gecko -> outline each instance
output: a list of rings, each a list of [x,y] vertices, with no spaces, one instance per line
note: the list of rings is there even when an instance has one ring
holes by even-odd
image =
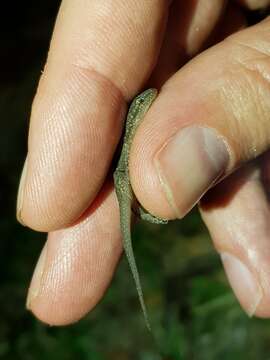
[[[138,127],[152,104],[157,96],[157,89],[151,88],[146,90],[134,98],[129,108],[126,120],[125,131],[121,153],[116,169],[113,174],[115,189],[119,205],[120,217],[120,230],[121,228],[123,246],[134,280],[145,321],[147,328],[151,330],[150,324],[144,300],[142,288],[133,250],[131,235],[131,221],[132,211],[142,219],[157,224],[165,224],[169,221],[154,216],[147,212],[137,201],[132,189],[129,177],[129,160],[130,150],[134,136]],[[137,204],[136,208],[133,206]]]

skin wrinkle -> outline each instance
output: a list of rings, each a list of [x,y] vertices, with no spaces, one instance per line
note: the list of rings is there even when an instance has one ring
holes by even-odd
[[[47,202],[47,198],[41,198],[40,193],[42,189],[46,186],[47,186],[46,178],[45,176],[40,174],[39,176],[35,176],[35,174],[32,178],[32,185],[31,187],[28,181],[27,183],[28,185],[25,192],[29,193],[29,200],[31,203],[33,207],[33,211],[37,213],[39,213],[41,208],[40,206],[40,202],[44,202],[45,205]],[[47,212],[47,213],[43,215],[50,217],[50,214]],[[31,171],[31,163],[29,167]],[[40,201],[36,201],[37,198]],[[45,159],[45,155],[43,158]]]
[[[266,72],[261,70],[265,70],[260,68],[259,64],[254,65],[254,66],[242,63],[243,64],[238,64],[243,67],[245,72],[250,75],[250,79],[255,78],[259,80],[256,82],[249,81],[251,87],[255,88],[256,90],[251,93],[257,92],[258,93],[257,97],[259,101],[261,97],[267,91],[259,91],[262,87],[267,89],[268,92],[270,89],[269,85],[270,83],[270,72]],[[258,112],[260,117],[266,119],[269,111],[265,111],[263,116],[264,103],[263,101],[260,105],[256,107],[256,111]],[[260,88],[259,84],[263,85]],[[254,86],[254,82],[256,86],[257,87]],[[257,100],[257,102],[255,104],[259,102]]]
[[[268,118],[268,115],[270,107],[270,101],[267,105],[267,98],[266,93],[270,90],[268,81],[265,82],[265,78],[260,75],[260,72],[252,71],[251,72],[251,76],[247,76],[247,83],[252,90],[250,92],[251,95],[249,103],[253,103],[255,109],[254,113],[260,118],[262,122],[267,122]],[[249,154],[252,153],[255,145],[253,145],[252,138],[257,140],[256,145],[259,141],[261,148],[267,149],[268,145],[268,134],[264,131],[263,127],[258,127],[255,135],[253,127],[250,130],[251,133],[250,138],[250,146],[248,150],[247,150]],[[260,153],[264,150],[260,149],[256,149],[256,152]],[[246,68],[247,74],[251,71]],[[263,102],[261,99],[262,96],[265,100]],[[256,81],[252,81],[255,77]]]
[[[233,39],[234,44],[239,47],[239,53],[248,51],[249,53],[253,53],[252,52],[259,55],[259,58],[266,59],[266,60],[269,58],[270,52],[268,48],[267,47],[267,42],[266,42],[264,47],[262,48],[261,49],[262,42],[260,42],[259,46],[254,46],[258,44],[252,44],[244,43],[243,41],[239,41],[235,40],[235,37],[232,37]],[[254,60],[255,58],[256,60],[257,56],[252,56]]]
[[[59,138],[56,138],[56,145],[51,152],[52,160],[48,167],[46,164],[48,157],[47,151],[42,151],[40,158],[40,168],[46,170],[46,174],[57,174],[57,169],[60,165],[60,162],[56,160],[58,160],[59,154],[63,153],[66,146],[64,143],[60,148],[61,143]],[[48,136],[44,130],[43,133],[43,141],[45,145],[45,149],[50,147],[50,139],[52,138],[56,128],[61,129],[57,131],[62,133],[65,138],[67,134],[65,130],[68,126],[61,126],[61,123],[53,121],[47,121]],[[48,209],[47,214],[48,218],[52,218],[52,210]],[[57,203],[57,198],[54,197],[51,202],[53,204]],[[45,197],[43,202],[47,202],[47,197]],[[37,189],[41,189],[41,187],[37,187]],[[53,109],[51,112],[53,113]]]
[[[241,50],[243,50],[242,52],[246,50],[250,53],[252,54],[252,62],[248,61],[248,57],[246,61],[246,59],[241,59],[241,61],[238,61],[239,66],[244,68],[244,70],[248,71],[252,71],[264,80],[265,80],[268,85],[270,81],[269,56],[270,53],[261,49],[259,47],[255,47],[245,43],[241,42],[234,41],[234,42],[240,49],[237,51],[241,53]]]
[[[259,103],[255,100],[261,97],[257,95],[260,90],[260,84],[258,81],[254,81],[254,73],[248,74],[246,67],[238,66],[226,78],[222,80],[222,87],[219,83],[217,94],[218,101],[222,104],[225,104],[224,110],[227,114],[226,116],[228,119],[233,117],[234,121],[233,122],[234,126],[226,130],[224,124],[223,129],[228,133],[227,138],[229,138],[233,145],[233,148],[236,149],[236,155],[235,161],[237,162],[240,157],[249,159],[253,152],[254,146],[246,146],[245,150],[241,148],[242,145],[238,144],[240,132],[242,134],[240,139],[243,143],[252,144],[252,139],[257,138],[256,142],[260,144],[261,148],[256,150],[260,153],[266,149],[267,143],[267,132],[264,131],[264,126],[258,127],[254,129],[252,118],[249,114],[257,113],[262,120],[262,123],[266,121],[266,117],[263,116],[263,113],[267,113],[267,110],[264,111],[263,107],[256,105]],[[246,125],[243,129],[242,120],[245,117],[246,121]],[[241,154],[237,154],[237,147],[241,149]],[[262,91],[263,98],[268,99],[265,95],[265,91]],[[267,101],[259,102],[264,106],[267,104]],[[253,134],[256,130],[257,135]],[[237,95],[241,93],[241,97]],[[241,76],[238,75],[241,71]],[[246,117],[242,114],[247,114]]]

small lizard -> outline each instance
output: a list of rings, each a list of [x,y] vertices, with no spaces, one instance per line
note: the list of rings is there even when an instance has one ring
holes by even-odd
[[[131,220],[132,210],[136,199],[131,186],[129,178],[129,159],[130,149],[134,136],[139,125],[155,99],[157,95],[157,89],[150,88],[139,95],[132,101],[127,116],[125,128],[125,132],[121,154],[118,163],[117,167],[114,173],[114,182],[120,210],[120,223],[123,240],[123,245],[134,279],[145,321],[148,328],[150,331],[150,325],[144,300],[139,276],[133,251],[131,236]],[[139,216],[141,218],[152,223],[161,224],[167,223],[168,221],[154,216],[149,213],[139,205],[136,212]]]

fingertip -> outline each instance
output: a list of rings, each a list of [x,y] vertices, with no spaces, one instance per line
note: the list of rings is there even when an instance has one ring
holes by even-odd
[[[226,252],[222,252],[221,257],[224,268],[231,286],[242,307],[251,318],[258,310],[262,301],[263,297],[263,290],[259,282],[256,278],[253,273],[241,260],[230,253]]]
[[[215,247],[220,255],[230,285],[234,293],[240,304],[248,316],[265,318],[270,317],[270,295],[269,286],[270,272],[269,261],[270,257],[269,236],[270,232],[269,221],[269,204],[260,179],[260,173],[258,169],[251,165],[249,165],[234,174],[216,186],[205,198],[200,209],[203,219],[210,232]]]
[[[101,299],[110,283],[122,251],[119,221],[119,214],[115,194],[110,186],[106,190],[97,206],[84,218],[75,225],[67,229],[50,233],[46,244],[38,261],[30,286],[27,301],[27,308],[39,319],[43,322],[52,325],[66,325],[76,322],[94,308]]]
[[[110,81],[94,71],[90,71],[72,67],[59,86],[57,90],[53,88],[47,91],[38,92],[33,108],[30,129],[27,174],[20,188],[20,194],[18,198],[18,216],[21,222],[38,231],[54,231],[72,224],[89,206],[96,196],[102,185],[109,169],[114,152],[120,137],[123,123],[123,117],[126,106],[122,94]]]

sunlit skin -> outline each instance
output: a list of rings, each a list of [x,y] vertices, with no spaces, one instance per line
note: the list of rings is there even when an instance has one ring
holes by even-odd
[[[174,1],[157,0],[143,2],[112,0],[101,1],[63,0],[55,27],[47,62],[34,100],[30,125],[27,160],[18,198],[18,219],[27,226],[39,231],[50,232],[32,280],[26,306],[42,321],[56,325],[70,324],[81,318],[99,302],[110,283],[122,252],[118,205],[111,178],[108,174],[115,151],[122,134],[127,105],[143,88],[158,87],[159,93],[136,134],[130,153],[130,176],[132,187],[141,205],[155,216],[172,219],[183,216],[200,201],[200,210],[217,250],[221,255],[229,281],[243,309],[250,315],[270,317],[270,293],[269,194],[265,190],[269,184],[269,157],[270,137],[269,116],[270,42],[269,38],[270,20],[266,19],[253,27],[247,28],[242,8],[254,9],[270,5],[268,0],[242,0],[239,7],[235,1],[210,0]],[[199,165],[192,173],[182,165],[197,161]],[[183,141],[192,151],[176,152],[178,145],[184,150]],[[178,167],[178,155],[183,157]],[[192,133],[199,141],[189,138]]]

